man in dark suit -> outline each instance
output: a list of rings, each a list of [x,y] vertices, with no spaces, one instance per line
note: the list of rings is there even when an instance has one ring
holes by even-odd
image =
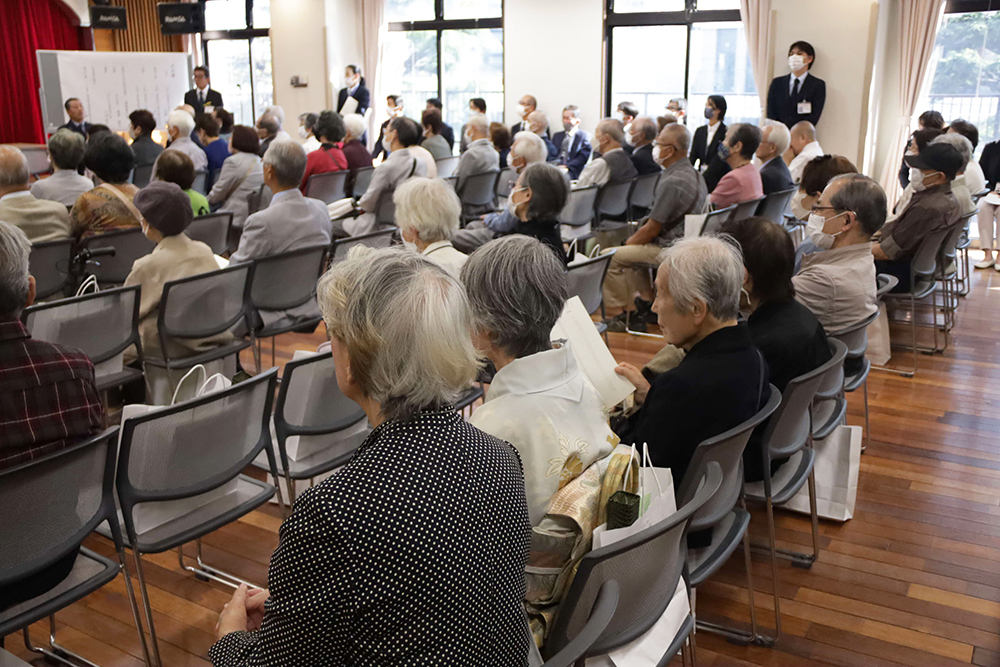
[[[656,139],[658,126],[655,120],[649,116],[638,116],[632,122],[629,131],[629,141],[633,147],[633,151],[630,157],[639,175],[657,173],[662,170],[661,166],[654,161],[652,153],[654,140]]]
[[[67,129],[82,135],[86,139],[89,135],[92,124],[88,123],[84,121],[84,107],[78,98],[69,98],[64,102],[64,107],[69,117],[69,121],[58,129]]]
[[[579,129],[580,119],[578,106],[573,105],[567,105],[562,112],[562,122],[564,131],[556,133],[551,141],[558,151],[559,164],[566,167],[571,180],[576,180],[590,159],[592,148],[589,133]]]
[[[449,148],[453,149],[455,140],[453,128],[449,125],[442,122],[442,129],[440,133],[443,138],[448,142]],[[440,111],[443,119],[443,104],[439,98],[430,98],[426,100],[426,111],[433,108]]]
[[[186,93],[184,99],[184,103],[193,107],[195,111],[195,120],[200,119],[206,106],[216,108],[223,107],[223,101],[221,93],[210,88],[210,82],[209,73],[206,67],[200,66],[195,68],[193,72],[194,76],[195,87]]]
[[[808,42],[798,41],[790,46],[788,63],[792,74],[774,78],[770,85],[767,100],[767,118],[780,121],[790,128],[799,122],[805,120],[817,126],[825,104],[825,81],[811,75],[809,71],[814,61],[815,50]]]
[[[779,121],[769,120],[762,131],[762,141],[756,152],[756,157],[763,163],[760,172],[764,195],[788,190],[794,187],[790,172],[782,157],[790,143],[790,131]]]
[[[521,131],[528,131],[529,127],[529,123],[528,118],[531,113],[537,110],[537,99],[531,95],[526,95],[519,99],[517,107],[517,111],[521,119],[519,122],[512,126],[511,133],[512,137]],[[550,137],[546,128],[546,138]]]

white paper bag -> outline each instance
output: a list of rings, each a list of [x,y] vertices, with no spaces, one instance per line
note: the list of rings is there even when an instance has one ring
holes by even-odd
[[[888,318],[885,303],[879,303],[879,316],[871,323],[867,327],[868,344],[865,357],[874,365],[883,366],[891,359],[891,345]]]
[[[815,472],[816,482],[817,512],[820,517],[842,522],[852,519],[856,501],[863,432],[862,426],[839,425],[829,437],[823,440],[813,441],[816,453]],[[799,491],[784,507],[801,513],[810,514],[808,487],[807,483]],[[790,462],[780,469],[775,477],[780,477],[785,467],[792,467]]]
[[[707,216],[706,214],[698,214],[692,215],[685,215],[684,224],[684,237],[687,238],[700,236]]]

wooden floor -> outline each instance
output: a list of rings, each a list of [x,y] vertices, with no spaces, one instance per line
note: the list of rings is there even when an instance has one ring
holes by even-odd
[[[847,524],[821,522],[821,558],[809,571],[778,564],[784,634],[773,649],[735,646],[704,632],[698,635],[698,660],[702,667],[740,665],[948,666],[963,665],[1000,665],[1000,339],[996,324],[1000,319],[1000,272],[975,272],[971,295],[962,303],[951,344],[943,355],[921,357],[919,374],[911,379],[874,371],[869,383],[873,442],[862,459],[856,514]],[[231,593],[220,585],[199,582],[179,569],[176,554],[166,553],[144,559],[163,659],[166,666],[205,665],[217,616]],[[121,578],[58,615],[61,643],[106,667],[141,665],[140,652]],[[254,513],[204,539],[206,558],[255,582],[265,583],[269,557],[277,542],[278,514],[272,510]],[[747,620],[743,560],[738,551],[729,564],[699,590],[698,611],[701,616]],[[810,539],[808,518],[779,511],[777,521],[779,542],[805,549]],[[773,625],[770,567],[763,558],[753,558],[759,620]],[[616,358],[641,363],[655,351],[657,342],[615,334],[610,340]],[[322,336],[284,336],[278,347],[278,363],[289,360],[294,349],[313,349]],[[850,395],[849,422],[863,424],[861,392]],[[87,546],[114,557],[105,539],[90,538]],[[9,636],[6,648],[28,659],[19,637]],[[760,537],[764,517],[755,512],[751,530]],[[31,630],[33,638],[42,642],[48,629],[40,623]]]

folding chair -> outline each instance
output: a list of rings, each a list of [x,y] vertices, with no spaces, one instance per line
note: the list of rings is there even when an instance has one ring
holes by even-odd
[[[254,355],[257,371],[261,371],[261,339],[272,338],[272,366],[275,362],[275,337],[284,333],[295,331],[313,332],[322,319],[316,300],[317,281],[323,270],[329,246],[322,244],[307,247],[256,259],[249,293],[250,307],[254,315],[254,325],[250,330],[251,339],[254,344]],[[285,311],[306,306],[294,321],[266,324],[260,311]]]
[[[327,205],[347,197],[346,188],[346,182],[350,171],[343,170],[310,175],[306,185],[304,196],[321,200]]]
[[[759,198],[738,203],[730,217],[730,221],[740,221],[754,216],[759,206],[767,199],[763,196]]]
[[[396,228],[395,213],[396,209],[394,199],[394,190],[384,190],[380,194],[375,207],[374,213],[377,229],[384,229],[387,227]]]
[[[571,262],[567,267],[568,297],[579,296],[587,312],[591,315],[600,308],[601,314],[601,321],[595,323],[598,332],[602,334],[607,342],[607,326],[603,321],[606,317],[603,299],[603,285],[607,271],[614,253],[608,252],[597,257],[578,262]]]
[[[756,215],[767,218],[776,224],[780,225],[784,225],[785,221],[785,212],[788,208],[797,188],[794,187],[783,191],[774,192],[766,196],[757,208]]]
[[[736,209],[737,205],[733,205],[728,207],[708,212],[703,223],[700,235],[704,236],[719,233],[723,225],[729,221]]]
[[[630,193],[629,208],[629,214],[630,222],[636,222],[634,219],[636,210],[648,210],[652,208],[655,200],[656,188],[662,173],[663,172],[653,172],[655,173],[641,175],[637,177],[632,192]]]
[[[20,149],[27,161],[30,175],[37,178],[39,175],[52,172],[52,167],[46,146],[25,146]]]
[[[131,183],[140,189],[147,186],[152,179],[153,169],[153,164],[148,165],[136,166],[133,171]]]
[[[375,248],[382,248],[389,247],[392,243],[397,231],[395,227],[357,236],[334,240],[331,247],[331,264],[345,259],[350,249],[356,246],[363,246]]]
[[[880,316],[877,310],[872,315],[855,325],[830,333],[828,338],[834,338],[844,343],[847,349],[845,360],[845,378],[843,388],[844,392],[850,393],[862,386],[863,390],[865,413],[865,423],[864,432],[865,444],[862,449],[863,452],[870,442],[870,423],[867,381],[871,368],[871,363],[866,357],[868,342],[867,328]],[[849,372],[848,368],[854,369]]]
[[[189,238],[202,242],[209,246],[216,255],[223,255],[228,249],[228,244],[232,233],[234,213],[230,212],[218,212],[195,217],[185,232]]]
[[[508,167],[501,171],[497,184],[497,196],[498,200],[506,200],[512,191],[518,177],[516,170],[511,167]]]
[[[89,251],[110,247],[116,251],[111,256],[101,256],[99,260],[90,263],[96,265],[85,272],[95,276],[102,287],[106,285],[123,285],[136,260],[149,254],[155,247],[155,243],[148,239],[139,227],[129,229],[119,230],[82,238],[78,246],[78,253],[82,255]],[[86,276],[78,276],[82,279]]]
[[[620,603],[610,623],[584,655],[588,657],[605,654],[642,636],[659,620],[673,598],[685,566],[687,547],[686,538],[689,518],[718,491],[722,482],[722,470],[715,462],[709,464],[699,490],[693,498],[667,519],[619,542],[591,551],[582,558],[572,583],[556,616],[545,650],[546,655],[554,656],[582,631],[595,604],[599,591],[607,580],[617,580],[621,591]],[[680,651],[694,628],[694,619],[689,615],[677,634],[670,642],[658,664],[665,665]]]
[[[32,243],[29,259],[29,273],[35,278],[36,286],[36,300],[43,300],[52,297],[61,298],[69,288],[71,280],[70,271],[72,260],[74,243],[73,239],[61,239],[52,241]]]
[[[60,646],[56,640],[55,614],[123,575],[128,600],[147,666],[151,664],[131,580],[124,566],[125,556],[122,535],[117,520],[114,496],[116,446],[119,433],[117,426],[81,442],[37,459],[0,471],[0,535],[0,587],[12,585],[55,564],[74,552],[78,554],[67,578],[41,595],[0,611],[0,637],[22,630],[25,644],[29,650],[65,665],[94,664]],[[117,562],[83,547],[83,542],[92,531],[106,522],[118,557]],[[50,646],[43,648],[35,647],[29,637],[28,626],[47,617],[50,625]],[[0,665],[11,665],[6,656],[0,650]]]
[[[192,185],[192,189],[203,194],[207,194],[208,190],[207,188],[208,182],[208,174],[207,170],[197,170],[195,173],[195,177]]]
[[[596,204],[600,190],[598,186],[594,185],[585,188],[571,189],[566,202],[559,216],[561,237],[567,241],[575,238],[582,239],[593,236],[592,224],[595,218]]]
[[[355,199],[360,199],[367,190],[371,182],[371,181],[375,167],[364,167],[357,169],[356,172],[352,195]]]
[[[572,667],[593,645],[605,630],[615,614],[619,599],[619,586],[615,580],[607,580],[601,585],[589,617],[580,632],[561,649],[558,653],[544,663],[542,667]]]
[[[744,553],[751,624],[749,633],[721,625],[697,620],[697,628],[724,636],[735,644],[746,645],[753,643],[767,646],[774,642],[759,634],[756,623],[753,577],[750,551],[749,530],[750,515],[746,508],[743,483],[743,455],[752,432],[775,412],[781,400],[781,394],[777,388],[770,384],[770,397],[764,406],[749,420],[698,445],[679,488],[678,499],[683,503],[694,497],[711,461],[718,464],[722,472],[722,482],[718,491],[691,516],[688,533],[711,530],[711,543],[703,547],[687,550],[687,579],[691,592],[691,609],[695,609],[696,588],[719,570],[742,542]]]
[[[938,269],[937,276],[941,283],[944,297],[945,329],[945,350],[948,343],[948,335],[954,327],[958,305],[958,297],[962,295],[959,284],[967,281],[968,271],[966,263],[965,268],[965,277],[963,277],[963,264],[959,259],[959,252],[958,247],[962,241],[963,237],[967,237],[969,227],[977,212],[973,212],[962,216],[959,222],[944,238],[941,249],[941,258]]]
[[[600,188],[595,205],[595,232],[609,232],[617,230],[627,225],[627,222],[620,222],[612,220],[605,225],[606,219],[619,218],[623,216],[627,219],[631,219],[629,203],[636,179],[631,179],[609,182]]]
[[[481,215],[485,207],[495,211],[497,186],[501,172],[496,170],[465,176],[458,185],[457,193],[463,205],[463,216],[467,219],[471,217]]]
[[[206,186],[206,190],[204,194],[206,194],[211,191],[212,188],[217,181],[221,173],[221,168],[209,170]]]
[[[898,284],[899,280],[894,276],[886,274],[877,274],[876,279],[877,285],[876,298],[877,302],[882,302],[886,294],[890,293]]]
[[[439,178],[447,178],[453,176],[458,167],[460,156],[450,156],[436,160],[437,172]]]
[[[130,383],[143,377],[142,365],[143,357],[138,327],[139,321],[140,285],[106,290],[78,297],[58,300],[32,306],[22,311],[21,320],[35,339],[79,349],[94,363],[97,388],[101,392]],[[122,367],[121,354],[134,344],[140,368]]]
[[[234,587],[247,581],[204,564],[200,538],[253,511],[281,492],[278,487],[246,476],[242,472],[262,451],[266,452],[271,475],[278,476],[268,425],[278,369],[272,369],[225,390],[127,419],[123,424],[116,480],[117,494],[124,523],[127,547],[132,551],[150,638],[157,664],[162,666],[142,560],[142,554],[155,554],[177,549],[180,566],[203,579],[210,579]],[[167,501],[185,501],[170,506],[177,515],[163,524],[137,527],[137,504],[145,508],[163,508]],[[197,548],[196,567],[184,563],[183,545],[195,540]]]

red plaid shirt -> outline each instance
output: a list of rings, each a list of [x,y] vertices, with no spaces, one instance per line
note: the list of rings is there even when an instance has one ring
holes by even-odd
[[[93,365],[82,352],[41,341],[32,340],[29,333],[19,321],[0,321],[0,470],[44,456],[72,444],[82,438],[99,432],[103,425],[103,407],[97,390]]]

